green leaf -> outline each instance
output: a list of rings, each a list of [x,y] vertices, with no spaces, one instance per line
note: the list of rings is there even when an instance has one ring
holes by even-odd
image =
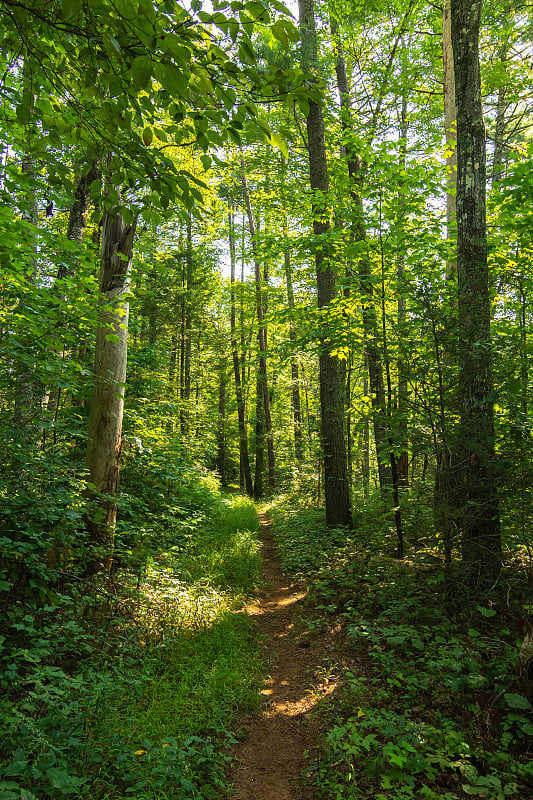
[[[495,616],[497,612],[493,609],[489,609],[479,605],[478,604],[477,609],[483,616],[487,617],[491,617]]]
[[[105,50],[111,55],[116,54],[120,55],[122,51],[120,46],[118,42],[115,38],[110,32],[111,31],[105,30],[102,37],[102,42]]]
[[[152,64],[150,58],[146,56],[140,56],[135,58],[131,66],[132,79],[136,88],[141,89],[146,88],[149,84],[152,72]]]
[[[247,2],[245,7],[248,14],[252,15],[256,21],[268,21],[269,17],[268,11],[264,4],[256,0],[252,0]]]
[[[289,153],[287,144],[282,137],[280,137],[277,133],[273,132],[270,135],[270,140],[272,147],[279,150],[285,158],[288,158]]]
[[[163,87],[171,95],[177,97],[183,96],[186,92],[190,76],[188,72],[183,71],[170,64],[160,64],[156,66],[155,73],[157,78]]]
[[[224,88],[222,99],[225,107],[229,112],[233,107],[237,97],[236,91],[230,86]]]
[[[128,20],[133,20],[137,17],[138,10],[135,3],[131,0],[114,0],[114,4],[116,9],[122,18]]]
[[[239,58],[244,62],[248,62],[255,63],[255,54],[252,47],[248,41],[242,40],[239,46]]]
[[[287,33],[283,24],[280,19],[271,26],[271,31],[273,35],[282,45],[286,49],[288,49],[289,41]]]
[[[504,698],[507,704],[511,708],[528,710],[532,708],[532,706],[528,699],[521,695],[510,693],[505,693]]]
[[[83,7],[83,0],[62,0],[61,7],[61,12],[65,20],[69,20],[79,14]]]
[[[149,128],[145,128],[142,135],[143,141],[145,145],[147,147],[151,145],[153,141],[153,133],[151,129]]]
[[[22,103],[17,105],[15,111],[18,122],[22,125],[26,124],[30,121],[31,117],[31,108],[27,105]]]
[[[240,134],[238,130],[232,127],[228,127],[227,131],[232,140],[238,145],[240,146],[242,144],[242,140]]]

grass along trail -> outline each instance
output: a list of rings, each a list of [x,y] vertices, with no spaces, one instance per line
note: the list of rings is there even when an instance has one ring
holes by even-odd
[[[311,637],[303,622],[302,615],[306,593],[301,586],[294,585],[282,574],[267,515],[260,513],[264,590],[256,601],[247,607],[246,612],[254,618],[259,636],[264,642],[270,664],[270,675],[262,690],[262,706],[257,714],[243,720],[244,736],[234,752],[235,760],[228,776],[233,786],[230,800],[315,800],[312,786],[303,785],[302,773],[306,763],[305,755],[314,753],[320,733],[320,719],[313,712],[320,701],[335,689],[337,681],[324,666],[324,662],[330,660],[333,646],[331,636],[325,642],[322,637]]]

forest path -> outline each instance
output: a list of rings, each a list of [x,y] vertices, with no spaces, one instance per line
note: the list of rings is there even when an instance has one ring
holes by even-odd
[[[317,749],[321,726],[319,715],[312,713],[320,701],[335,689],[342,667],[337,670],[335,665],[343,663],[340,631],[324,630],[322,634],[311,633],[306,626],[303,610],[306,592],[301,586],[294,585],[282,574],[271,531],[270,523],[266,514],[260,514],[264,588],[257,600],[246,608],[246,612],[254,618],[259,639],[263,641],[270,664],[270,674],[262,690],[262,707],[258,712],[242,721],[246,734],[234,750],[235,759],[227,777],[232,785],[231,800],[315,800],[315,795],[311,786],[303,784],[301,774],[305,766],[305,754],[312,754]]]

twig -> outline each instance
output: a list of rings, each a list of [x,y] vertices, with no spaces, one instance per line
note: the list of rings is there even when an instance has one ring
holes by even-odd
[[[145,632],[149,629],[135,618],[133,614],[124,601],[109,593],[83,578],[56,568],[51,569],[58,574],[84,584],[99,594],[109,599],[122,606],[126,612],[133,620],[135,624]]]

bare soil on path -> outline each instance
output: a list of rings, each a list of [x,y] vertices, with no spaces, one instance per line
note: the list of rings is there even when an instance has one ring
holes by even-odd
[[[318,757],[321,733],[321,719],[316,708],[336,687],[341,674],[350,660],[341,629],[322,628],[319,632],[309,631],[305,618],[306,589],[294,584],[282,574],[267,515],[260,514],[261,528],[264,590],[254,603],[246,607],[246,612],[254,618],[259,638],[263,640],[270,666],[270,675],[263,686],[261,708],[256,714],[240,721],[245,735],[232,753],[235,757],[228,776],[232,789],[231,800],[318,800],[313,788],[301,775],[306,765],[306,755]]]

